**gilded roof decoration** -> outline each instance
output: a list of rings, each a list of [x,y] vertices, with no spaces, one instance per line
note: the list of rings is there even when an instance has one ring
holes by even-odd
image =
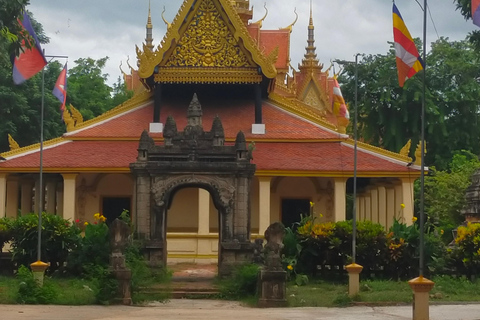
[[[161,63],[162,66],[172,67],[256,67],[241,49],[238,43],[231,32],[214,4],[213,0],[205,0],[200,3],[198,10],[165,63]]]
[[[67,133],[68,132],[72,131],[75,127],[75,121],[71,114],[67,108],[64,108],[63,113],[63,120],[65,124],[66,128]]]
[[[81,113],[71,104],[70,105],[70,110],[73,120],[74,118],[75,123],[75,127],[79,126],[82,122],[83,124],[83,117]]]
[[[189,37],[200,37],[205,43],[197,43],[196,49],[190,47],[190,50],[204,50],[205,54],[210,53],[203,59],[195,58],[208,66],[216,66],[228,67],[232,62],[234,66],[242,65],[243,58],[237,58],[231,61],[232,50],[238,46],[243,49],[242,52],[247,58],[252,60],[250,66],[254,64],[261,67],[262,72],[266,77],[271,79],[275,78],[277,72],[275,66],[262,54],[254,40],[250,36],[246,27],[230,1],[226,0],[185,0],[160,45],[155,50],[151,51],[144,45],[143,51],[136,47],[139,68],[138,73],[141,78],[149,78],[153,73],[155,68],[163,62],[168,62],[173,51],[177,46],[190,26],[195,25],[195,17],[200,17],[204,15],[207,19],[200,21],[204,25],[214,26],[215,21],[208,22],[208,15],[215,13],[224,23],[235,44],[227,41],[228,47],[224,41],[217,43],[211,41],[217,41],[212,32],[200,28],[196,28],[196,35],[191,33]],[[220,51],[227,54],[226,58],[216,57],[212,57],[222,44],[224,45]],[[183,57],[186,65],[191,62],[192,57]],[[205,33],[212,33],[207,37]],[[210,8],[206,12],[204,8]],[[217,32],[223,32],[219,30]]]
[[[419,141],[416,148],[415,153],[415,165],[421,166],[421,141]],[[426,144],[425,142],[424,147],[424,154],[426,154],[427,153]]]
[[[293,27],[296,23],[298,20],[298,15],[296,9],[295,7],[294,12],[296,16],[295,20],[289,25],[287,27],[281,28],[279,29],[285,29],[289,30],[290,34],[292,31]]]
[[[405,145],[404,148],[403,146],[399,153],[400,154],[404,156],[409,156],[409,154],[411,146],[411,139],[409,139]]]
[[[19,149],[20,147],[19,145],[9,133],[8,135],[8,139],[10,150],[11,151]]]

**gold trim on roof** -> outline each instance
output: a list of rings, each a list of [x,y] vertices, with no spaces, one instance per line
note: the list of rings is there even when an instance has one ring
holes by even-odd
[[[18,149],[8,151],[0,154],[2,156],[8,159],[8,158],[13,156],[31,151],[38,149],[39,151],[40,147],[40,143],[36,143],[28,146],[22,147]],[[44,141],[43,146],[45,147],[44,148],[61,142],[66,140],[62,137],[58,137],[50,140]],[[3,170],[8,168],[6,168],[2,168],[2,172]],[[38,167],[36,170],[38,171]]]
[[[324,115],[324,113],[319,110],[313,109],[313,108],[298,100],[293,100],[285,98],[273,92],[269,93],[269,99],[279,106],[286,110],[298,115],[306,119],[314,122],[328,129],[336,131],[336,126],[327,121]]]
[[[134,95],[131,99],[130,99],[114,108],[92,119],[83,122],[75,127],[75,129],[71,132],[75,132],[75,130],[80,129],[97,123],[108,119],[112,117],[134,108],[148,101],[153,97],[153,93],[148,91],[144,91]]]
[[[185,0],[182,4],[170,27],[167,31],[160,45],[154,51],[150,51],[144,44],[143,51],[136,47],[137,56],[139,63],[138,75],[142,78],[149,78],[154,72],[155,67],[168,58],[173,48],[175,48],[186,28],[185,21],[189,21],[196,13],[201,3],[206,0],[199,1],[195,0]],[[253,39],[230,1],[226,0],[208,0],[213,2],[217,8],[222,8],[223,10],[218,10],[220,14],[225,15],[224,19],[238,44],[243,46],[251,55],[254,62],[261,68],[261,71],[267,78],[274,79],[277,73],[275,66],[264,56]]]
[[[404,155],[402,156],[406,156],[408,157],[410,152],[411,144],[411,139],[409,139],[405,145],[400,151],[399,154]]]
[[[357,142],[358,147],[366,150],[374,152],[387,157],[401,161],[408,163],[412,161],[412,158],[402,155],[398,153],[394,152],[375,146],[369,144],[364,142],[358,141]],[[350,138],[344,142],[347,143],[353,146],[354,144],[354,140]]]
[[[262,75],[259,75],[256,69],[250,68],[249,69],[243,68],[228,69],[224,68],[200,68],[202,67],[195,68],[176,68],[163,67],[159,68],[160,72],[154,76],[155,82],[170,83],[238,83],[236,84],[245,83],[260,83],[262,80]]]

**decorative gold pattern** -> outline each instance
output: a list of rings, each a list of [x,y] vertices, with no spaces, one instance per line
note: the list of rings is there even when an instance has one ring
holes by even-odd
[[[11,151],[15,150],[20,149],[20,146],[19,145],[13,138],[9,133],[8,135],[8,139],[10,150]]]
[[[144,44],[143,51],[136,47],[137,56],[139,67],[138,74],[140,78],[146,79],[152,75],[156,66],[160,64],[164,58],[169,59],[167,52],[171,49],[170,45],[177,43],[181,36],[179,31],[183,26],[185,21],[189,21],[191,15],[196,13],[196,9],[200,1],[194,0],[185,0],[182,5],[177,15],[172,23],[160,45],[152,53]],[[256,43],[250,35],[245,25],[237,13],[231,2],[227,0],[208,0],[213,2],[223,9],[226,16],[224,21],[229,25],[230,30],[234,30],[233,35],[236,41],[241,42],[245,49],[250,53],[255,64],[261,67],[262,72],[266,77],[271,79],[275,78],[277,71],[274,65],[269,62],[259,49]]]
[[[295,7],[294,12],[296,16],[296,17],[293,23],[292,23],[286,27],[284,28],[279,28],[282,29],[288,29],[291,34],[293,27],[296,23],[298,19],[298,15]]]
[[[304,103],[314,108],[323,112],[325,112],[325,104],[320,100],[316,91],[312,86],[308,90],[304,100]]]
[[[187,67],[250,67],[255,66],[250,63],[225,23],[212,0],[203,0],[195,16],[179,41],[176,47],[164,66]]]
[[[81,113],[71,104],[70,105],[70,111],[75,122],[75,127],[76,127],[83,123],[83,117]]]
[[[0,154],[2,156],[8,159],[9,157],[13,156],[27,152],[34,150],[38,150],[40,147],[40,143],[36,143],[28,146],[22,147],[18,149],[8,151]],[[65,140],[63,137],[59,137],[54,139],[46,141],[43,143],[44,147],[47,147],[61,142]]]
[[[402,156],[407,156],[408,158],[411,146],[411,139],[409,139],[405,145],[400,151],[399,154],[404,155]]]
[[[253,68],[231,69],[233,68],[207,68],[209,69],[199,67],[197,68],[170,68],[159,68],[160,72],[154,77],[155,82],[170,83],[260,83],[262,80],[262,76],[258,74],[257,70]]]

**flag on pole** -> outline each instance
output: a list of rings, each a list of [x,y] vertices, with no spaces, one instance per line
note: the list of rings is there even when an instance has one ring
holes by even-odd
[[[59,76],[56,82],[55,86],[53,90],[53,95],[59,99],[62,104],[60,108],[62,116],[62,120],[63,118],[63,112],[65,109],[66,98],[67,94],[66,89],[67,91],[67,76],[66,78],[67,70],[67,63],[66,63]]]
[[[25,10],[22,21],[18,21],[23,28],[24,32],[28,33],[33,39],[34,43],[30,49],[26,48],[25,43],[22,43],[22,49],[19,55],[13,59],[13,80],[16,85],[20,84],[32,77],[43,69],[47,62],[45,58],[39,41],[35,33],[28,15]]]
[[[333,106],[332,110],[334,115],[342,117],[348,120],[350,117],[349,113],[338,82],[337,80],[337,76],[335,75],[333,79]]]
[[[423,70],[423,63],[413,40],[408,30],[398,9],[394,2],[393,7],[393,23],[394,43],[399,84],[402,88],[405,81],[415,75],[418,71]]]
[[[472,15],[473,23],[478,26],[480,27],[480,0],[472,0],[471,6],[472,8]]]

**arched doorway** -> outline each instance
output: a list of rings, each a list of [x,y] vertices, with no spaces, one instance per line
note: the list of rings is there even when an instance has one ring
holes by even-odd
[[[226,146],[223,127],[218,116],[213,120],[211,132],[204,132],[202,125],[202,111],[195,94],[187,112],[187,125],[183,132],[177,132],[176,124],[172,116],[167,119],[163,133],[164,145],[157,145],[145,130],[141,135],[136,162],[129,165],[135,178],[135,212],[138,237],[145,239],[145,249],[152,265],[166,265],[166,226],[167,212],[171,204],[173,196],[178,189],[193,187],[205,189],[212,195],[213,202],[219,213],[219,237],[218,264],[219,276],[228,275],[233,267],[249,260],[253,251],[250,239],[250,184],[255,171],[255,165],[250,163],[251,156],[247,148],[244,134],[239,131],[234,145]]]

